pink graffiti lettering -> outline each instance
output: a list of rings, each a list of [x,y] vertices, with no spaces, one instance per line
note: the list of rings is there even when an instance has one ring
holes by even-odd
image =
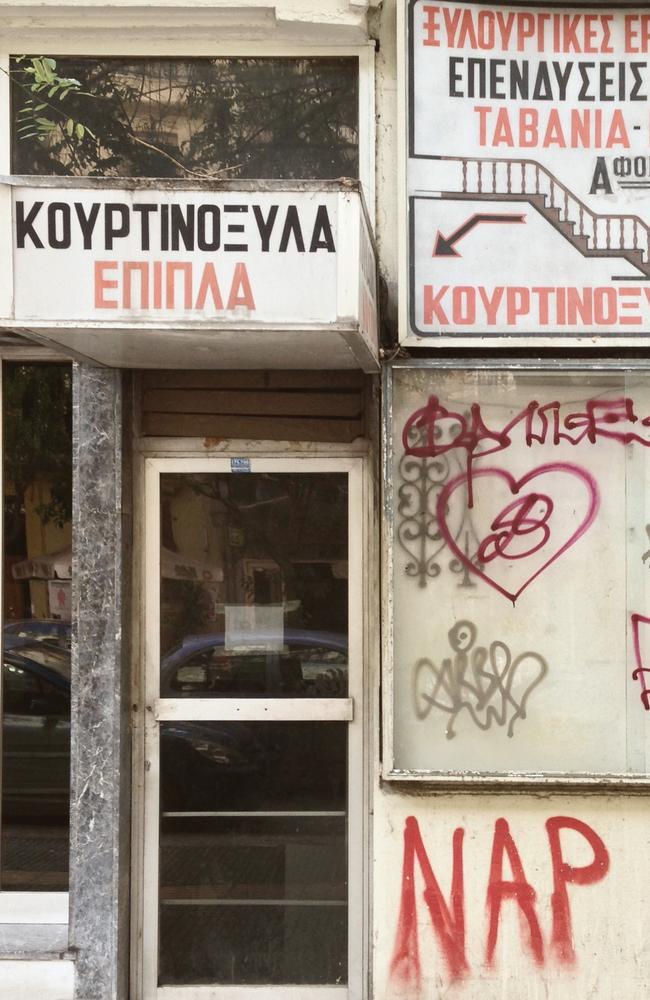
[[[645,675],[650,672],[650,667],[644,667],[640,639],[640,625],[650,625],[650,618],[644,616],[636,613],[631,614],[631,620],[636,667],[632,674],[633,680],[639,680],[641,687],[641,701],[646,711],[650,711],[650,690],[647,685]]]
[[[466,956],[463,862],[464,827],[456,828],[452,840],[452,877],[449,904],[445,901],[425,849],[417,819],[411,815],[405,820],[400,906],[394,947],[390,965],[390,978],[402,986],[420,992],[422,976],[417,926],[417,897],[415,885],[415,863],[417,859],[424,888],[422,894],[450,981],[457,981],[471,972]],[[568,816],[552,816],[545,823],[549,847],[552,874],[550,950],[559,963],[569,964],[575,961],[572,920],[567,885],[591,886],[605,878],[610,868],[609,854],[600,836],[585,822]],[[498,818],[495,823],[486,895],[488,919],[485,953],[487,964],[493,964],[503,906],[511,899],[521,911],[524,946],[539,967],[545,962],[544,940],[537,910],[537,893],[526,877],[519,852],[506,819]],[[561,836],[562,830],[571,830],[583,837],[594,856],[588,864],[580,867],[572,865],[563,854]],[[508,862],[512,878],[503,878],[504,858]]]
[[[480,562],[477,566],[459,546],[448,524],[452,498],[458,489],[466,488],[469,496],[468,480],[464,473],[451,480],[441,491],[438,498],[436,512],[440,533],[454,555],[464,566],[514,603],[524,590],[543,572],[584,535],[596,516],[599,505],[599,495],[596,482],[588,472],[579,466],[567,463],[553,463],[535,468],[517,481],[507,470],[499,468],[480,468],[473,472],[474,480],[490,477],[496,477],[507,484],[510,491],[516,498],[526,484],[554,472],[572,478],[586,487],[587,504],[583,516],[573,531],[553,548],[548,520],[556,506],[546,494],[529,493],[507,505],[490,523],[492,533],[481,541],[479,548]],[[484,566],[497,559],[521,559],[539,551],[550,544],[549,555],[513,590],[498,581],[493,572],[489,575]],[[541,530],[542,534],[531,546],[512,552],[512,544],[518,538]],[[531,511],[539,503],[543,508],[541,516],[530,518]],[[519,504],[518,516],[507,517]]]
[[[477,459],[505,449],[511,445],[515,428],[523,429],[523,438],[526,445],[551,443],[558,446],[563,441],[574,447],[585,440],[592,444],[603,438],[626,444],[636,442],[650,448],[650,432],[644,436],[629,428],[636,423],[643,428],[650,427],[650,415],[640,420],[634,411],[633,401],[626,397],[610,400],[590,399],[585,404],[585,410],[562,415],[561,405],[557,400],[543,405],[536,401],[531,401],[501,428],[492,429],[484,422],[480,404],[473,403],[467,415],[445,408],[436,395],[431,395],[425,406],[418,409],[407,420],[401,433],[405,454],[417,457],[435,457],[458,447],[465,451],[468,489],[468,508],[473,508],[473,463]],[[612,429],[617,425],[625,425],[623,430]]]
[[[604,438],[627,444],[635,442],[650,448],[650,433],[643,435],[631,429],[629,425],[650,428],[650,416],[640,419],[634,411],[633,401],[625,397],[611,400],[593,399],[587,401],[583,411],[562,415],[561,405],[558,401],[542,404],[533,400],[502,427],[494,429],[487,426],[483,418],[480,404],[472,404],[468,415],[448,410],[435,395],[431,395],[425,406],[416,410],[407,420],[403,428],[402,439],[405,454],[421,457],[434,457],[455,448],[463,448],[471,458],[488,455],[505,449],[513,442],[513,430],[523,427],[523,439],[526,446],[549,443],[555,445],[565,442],[574,447],[586,440],[592,444]]]
[[[490,526],[494,533],[488,536],[481,542],[477,554],[481,563],[486,564],[498,557],[513,559],[525,558],[543,548],[550,536],[550,529],[547,522],[555,507],[551,498],[542,494],[533,493],[512,502],[493,520]],[[541,537],[533,539],[529,548],[513,550],[513,542],[522,537],[536,534],[541,531]],[[543,508],[540,514],[533,516],[538,503]],[[516,512],[513,517],[508,517],[512,512]]]

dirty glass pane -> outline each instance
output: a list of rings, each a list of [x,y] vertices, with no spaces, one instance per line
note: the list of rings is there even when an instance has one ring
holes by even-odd
[[[347,517],[347,477],[343,474],[222,474],[166,475],[161,476],[161,697],[179,698],[346,697],[348,692]]]
[[[354,58],[230,58],[212,59],[137,59],[58,58],[52,71],[59,78],[76,81],[76,85],[60,87],[66,94],[60,112],[44,109],[37,114],[51,126],[36,125],[25,104],[32,98],[33,65],[26,58],[12,60],[12,169],[15,174],[164,177],[219,179],[256,178],[280,179],[358,177],[358,60]],[[73,121],[73,136],[68,135],[67,120]]]
[[[647,773],[648,765],[647,712],[650,708],[650,593],[650,505],[648,485],[650,450],[650,381],[642,374],[487,371],[436,372],[406,368],[395,370],[392,481],[394,511],[393,576],[395,618],[393,658],[395,768],[440,773]]]
[[[2,662],[2,728],[0,884],[1,890],[67,890],[69,838],[71,563],[71,366],[3,364],[3,420],[4,544]]]
[[[347,726],[337,723],[257,723],[178,722],[161,724],[160,956],[159,984],[221,983],[228,984],[345,983],[347,976],[347,813],[346,806]]]

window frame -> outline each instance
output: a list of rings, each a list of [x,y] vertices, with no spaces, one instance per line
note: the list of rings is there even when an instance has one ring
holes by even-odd
[[[240,57],[316,58],[349,57],[358,59],[358,137],[359,177],[367,211],[373,230],[375,225],[375,51],[375,42],[369,41],[357,45],[343,44],[316,45],[284,42],[231,41],[223,43],[198,42],[190,38],[187,43],[187,54],[179,53],[177,46],[170,42],[162,42],[153,49],[150,43],[139,44],[141,36],[135,35],[133,43],[120,45],[110,42],[88,45],[68,36],[55,35],[48,47],[48,55],[55,57],[71,56],[106,58],[177,58],[192,59]],[[0,50],[0,176],[11,176],[11,112],[9,72],[10,57],[18,53],[31,50],[36,43],[27,36],[16,35],[5,41]],[[8,232],[4,238],[0,235],[0,260],[5,250],[7,260],[11,261],[12,234]],[[0,199],[11,195],[11,190],[0,184]],[[0,297],[0,315],[2,302]]]
[[[161,473],[232,472],[230,457],[197,458],[188,457],[143,458],[143,516],[141,559],[142,598],[141,655],[144,748],[137,785],[144,782],[139,824],[134,845],[139,877],[134,881],[135,915],[132,984],[135,1000],[306,1000],[311,996],[320,1000],[360,1000],[364,996],[366,847],[364,721],[364,604],[366,567],[363,524],[365,507],[363,458],[359,457],[301,457],[250,453],[251,473],[346,473],[348,478],[348,698],[253,698],[249,699],[159,698],[160,652],[160,479]],[[159,722],[189,718],[197,720],[348,722],[348,907],[348,983],[343,986],[274,985],[264,986],[209,985],[157,986],[158,946],[159,782]],[[138,767],[138,753],[134,753],[134,768]]]
[[[392,784],[419,785],[446,788],[535,790],[541,787],[557,790],[632,788],[645,789],[650,788],[650,773],[585,772],[571,773],[546,772],[496,773],[479,769],[468,772],[444,772],[429,770],[399,769],[395,763],[394,714],[394,606],[392,593],[395,564],[395,485],[393,481],[393,371],[425,371],[447,373],[451,371],[503,371],[516,373],[568,373],[588,375],[597,372],[623,375],[629,373],[650,373],[650,361],[601,357],[580,358],[557,355],[540,358],[516,358],[505,354],[500,357],[473,358],[458,356],[397,362],[385,366],[383,374],[383,407],[382,420],[384,439],[382,459],[382,479],[384,519],[382,529],[382,734],[382,778]]]

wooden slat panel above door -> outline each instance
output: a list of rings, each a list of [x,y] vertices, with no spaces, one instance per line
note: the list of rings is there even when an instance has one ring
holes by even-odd
[[[143,400],[144,412],[187,413],[222,415],[242,414],[252,416],[259,415],[282,416],[330,416],[352,418],[360,418],[362,409],[362,402],[357,392],[326,393],[310,392],[281,392],[270,390],[241,390],[171,389],[145,389]]]
[[[141,373],[143,388],[232,389],[246,388],[279,389],[322,389],[339,390],[343,388],[361,390],[364,380],[363,374],[356,370],[311,370],[307,371],[295,370],[221,370],[189,371],[149,370]]]
[[[141,428],[144,436],[164,436],[316,441],[321,442],[349,442],[365,434],[365,378],[358,371],[225,371],[187,372],[147,371],[141,375]]]

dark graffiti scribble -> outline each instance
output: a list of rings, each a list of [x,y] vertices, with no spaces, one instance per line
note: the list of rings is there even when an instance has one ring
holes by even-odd
[[[483,731],[491,729],[492,724],[502,727],[507,725],[508,736],[512,738],[515,722],[526,717],[526,705],[531,693],[541,682],[548,672],[548,664],[540,654],[528,650],[513,659],[509,646],[500,641],[492,642],[488,648],[476,645],[477,627],[471,621],[463,620],[456,623],[448,634],[450,647],[454,655],[443,659],[440,668],[429,658],[421,658],[416,662],[414,678],[414,704],[417,717],[424,720],[434,707],[451,715],[445,731],[448,740],[455,736],[454,724],[461,711],[466,710],[477,727]]]

